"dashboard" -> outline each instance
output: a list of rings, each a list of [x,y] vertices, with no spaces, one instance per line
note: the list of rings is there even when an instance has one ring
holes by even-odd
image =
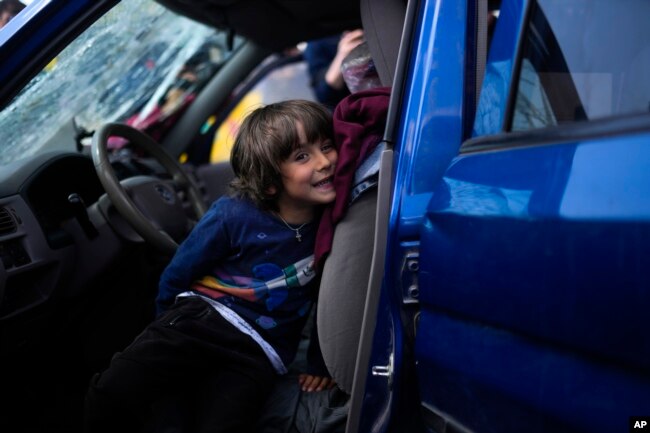
[[[31,157],[0,168],[0,353],[9,353],[39,338],[35,336],[49,327],[51,314],[61,314],[60,305],[83,305],[86,299],[102,295],[124,297],[129,291],[122,279],[116,284],[114,278],[126,278],[134,291],[147,290],[150,284],[157,286],[158,274],[168,259],[147,246],[110,202],[100,182],[90,156],[72,152],[60,151]],[[208,204],[225,193],[233,173],[228,162],[194,168],[184,167],[197,182]],[[110,162],[119,180],[138,175],[153,176],[164,179],[169,177],[155,160],[128,155]],[[182,199],[188,211],[190,207],[187,199]]]
[[[57,287],[62,287],[63,296],[72,296],[101,271],[107,268],[120,249],[120,242],[97,207],[104,192],[91,160],[88,156],[72,153],[50,153],[5,167],[0,173],[0,268],[0,320],[15,316],[37,307],[50,298]]]

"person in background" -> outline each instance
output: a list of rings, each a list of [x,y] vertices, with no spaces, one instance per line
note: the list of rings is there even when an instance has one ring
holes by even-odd
[[[345,97],[350,94],[343,77],[341,70],[343,61],[353,49],[363,42],[363,30],[357,29],[335,36],[318,39],[308,42],[304,55],[308,68],[311,84],[317,100],[332,109]]]
[[[27,6],[18,0],[2,0],[0,3],[0,29],[2,28],[21,11]]]
[[[284,374],[295,356],[302,331],[316,297],[319,280],[313,266],[314,242],[322,207],[335,199],[333,176],[337,161],[337,152],[333,143],[331,114],[323,105],[310,101],[290,100],[258,108],[246,117],[238,133],[230,159],[236,177],[232,184],[235,194],[217,200],[184,241],[161,276],[157,301],[158,316],[130,346],[114,356],[108,369],[92,378],[86,398],[85,432],[136,431],[162,396],[177,392],[192,395],[191,432],[247,432],[252,430],[260,408],[278,376]],[[306,392],[328,389],[333,386],[318,352],[317,356],[308,361],[307,374],[300,375],[298,381]]]

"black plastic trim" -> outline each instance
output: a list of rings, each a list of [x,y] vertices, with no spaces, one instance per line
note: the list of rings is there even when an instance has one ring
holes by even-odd
[[[514,111],[519,84],[519,80],[521,68],[523,53],[524,40],[526,36],[525,31],[528,25],[532,8],[532,4],[537,0],[527,0],[526,2],[524,15],[522,20],[521,25],[516,34],[518,38],[515,51],[515,57],[513,65],[514,69],[511,76],[511,80],[508,91],[508,97],[506,102],[505,113],[503,121],[502,130],[506,131],[511,129],[512,122],[514,115]]]
[[[460,149],[460,154],[505,149],[551,144],[556,143],[581,141],[587,139],[596,139],[640,132],[650,132],[650,114],[644,113],[636,115],[601,119],[587,122],[579,122],[545,128],[523,131],[511,132],[469,139],[463,143]]]
[[[383,141],[387,143],[389,147],[393,147],[395,143],[398,123],[400,116],[403,96],[406,83],[407,73],[408,67],[412,60],[413,55],[412,50],[417,14],[420,8],[420,1],[408,1],[406,10],[403,31],[398,54],[396,71],[391,91],[391,95],[387,115],[387,121]]]

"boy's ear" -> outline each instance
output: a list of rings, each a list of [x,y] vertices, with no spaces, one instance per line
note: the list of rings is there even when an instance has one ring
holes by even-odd
[[[265,189],[265,193],[269,196],[271,197],[275,195],[277,193],[277,189],[275,185],[270,185]]]

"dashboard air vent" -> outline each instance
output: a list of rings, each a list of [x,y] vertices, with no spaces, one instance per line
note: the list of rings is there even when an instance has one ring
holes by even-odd
[[[17,225],[13,217],[9,211],[5,208],[0,208],[0,235],[10,234],[17,230]]]

